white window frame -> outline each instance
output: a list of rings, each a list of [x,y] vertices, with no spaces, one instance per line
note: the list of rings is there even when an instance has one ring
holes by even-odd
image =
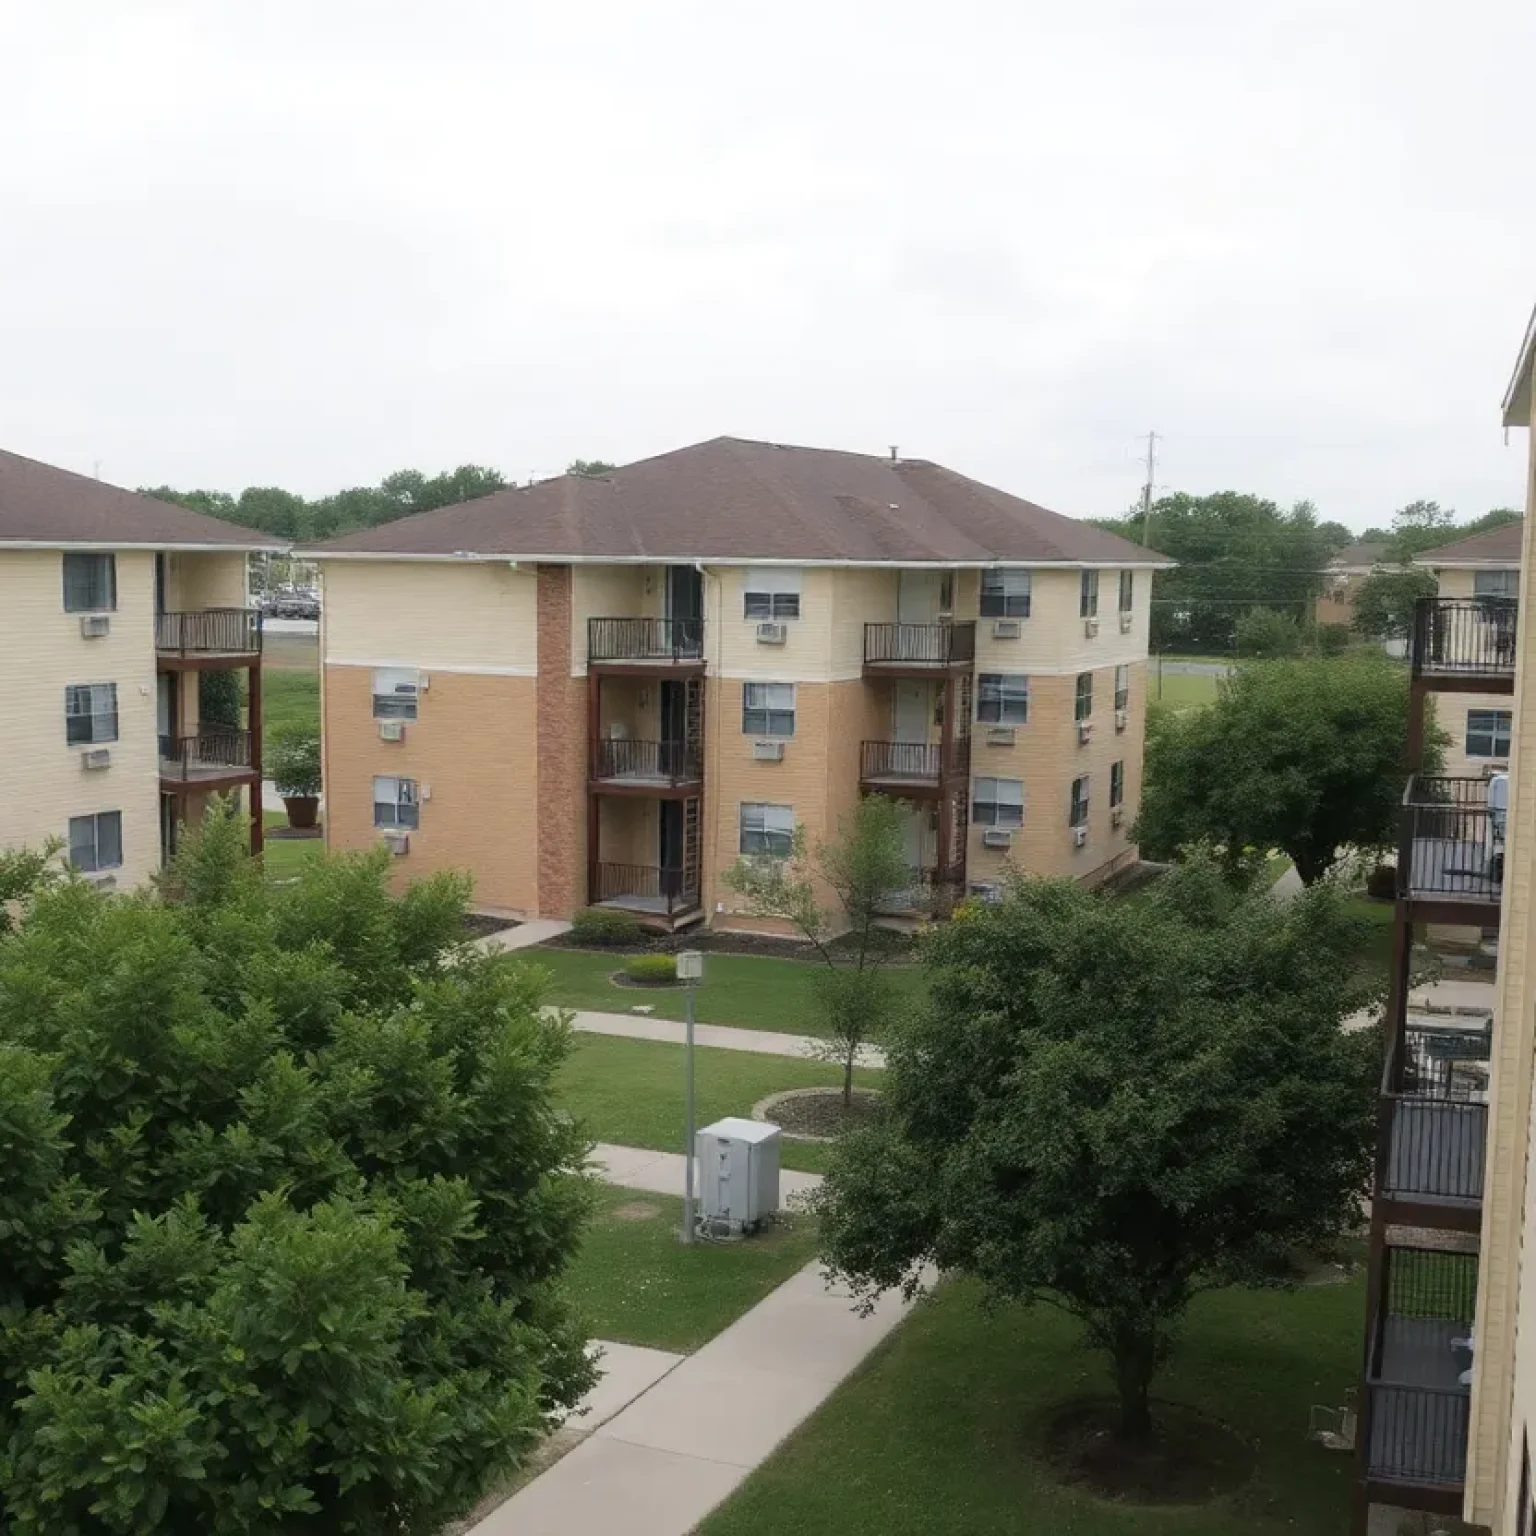
[[[1074,686],[1074,701],[1075,721],[1080,722],[1091,718],[1093,705],[1093,671],[1090,670],[1077,674]],[[1082,686],[1087,679],[1087,687]]]
[[[110,682],[65,685],[65,715],[66,743],[70,746],[86,746],[116,742],[119,738],[119,721],[116,683]],[[72,722],[86,720],[88,735],[75,735],[72,730]]]
[[[1464,754],[1470,758],[1482,758],[1508,760],[1512,743],[1512,710],[1467,710],[1464,728]],[[1474,717],[1489,722],[1480,728],[1474,729]],[[1486,742],[1487,750],[1474,746],[1474,742]]]
[[[793,805],[762,802],[741,802],[739,809],[739,853],[747,858],[786,858],[792,854],[796,824]]]
[[[979,826],[1009,828],[1022,827],[1024,823],[1025,803],[1025,787],[1022,779],[991,776],[978,776],[972,782],[972,822]],[[1016,805],[1012,789],[1017,786]]]
[[[1099,572],[1095,569],[1084,569],[1080,574],[1080,618],[1094,618],[1098,616],[1099,594]]]
[[[789,683],[746,681],[743,685],[742,729],[744,735],[762,738],[792,738],[795,733],[796,703],[795,684]],[[754,722],[753,716],[759,717],[761,724]]]
[[[381,667],[372,670],[372,706],[374,721],[416,721],[419,715],[420,683],[421,674],[419,668]]]
[[[1081,775],[1072,781],[1069,791],[1069,827],[1074,828],[1088,826],[1091,791],[1091,775]]]
[[[64,551],[61,563],[62,599],[64,611],[72,613],[89,613],[112,612],[117,609],[117,590],[115,554],[108,552]],[[104,596],[105,602],[82,602],[77,600],[78,592],[72,589],[88,584],[92,589],[88,596]],[[91,562],[90,574],[82,583],[80,574],[87,569],[86,562]],[[72,571],[77,579],[72,582]],[[101,593],[95,590],[100,585]]]
[[[1122,570],[1119,575],[1118,612],[1122,614],[1132,612],[1134,604],[1134,570]]]
[[[1027,674],[999,672],[978,674],[976,689],[976,719],[978,723],[1000,726],[1012,726],[1028,724],[1029,694],[1029,678]],[[990,714],[983,712],[995,704],[997,713]]]
[[[1124,798],[1124,772],[1125,764],[1123,759],[1111,763],[1110,778],[1109,801],[1110,808],[1114,808],[1123,804]]]
[[[418,784],[413,778],[396,776],[374,776],[373,781],[373,826],[385,830],[413,830],[420,827],[420,801]]]
[[[1117,712],[1128,710],[1129,688],[1129,664],[1120,664],[1115,667],[1114,684],[1114,708]]]
[[[1032,572],[1030,568],[1014,567],[989,567],[982,570],[979,593],[979,615],[983,618],[1028,618],[1031,612],[1032,594]]]
[[[743,618],[754,621],[781,621],[800,618],[803,573],[798,567],[747,568],[743,578]]]
[[[70,864],[83,873],[97,873],[123,867],[122,813],[117,809],[69,818],[66,835]],[[111,826],[115,821],[116,858],[102,858],[102,824],[104,820]],[[77,849],[84,849],[86,845],[83,837],[77,839],[77,827],[84,831],[85,823],[89,823],[89,850],[83,859],[77,857]]]

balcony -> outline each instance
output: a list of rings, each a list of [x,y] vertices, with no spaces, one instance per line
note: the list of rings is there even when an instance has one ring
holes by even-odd
[[[589,905],[615,908],[644,916],[663,918],[671,922],[700,913],[700,895],[696,876],[681,868],[595,862],[589,868]]]
[[[1465,1476],[1477,1259],[1472,1253],[1389,1246],[1385,1252],[1366,1375],[1368,1425],[1367,1474],[1373,1483],[1392,1487],[1373,1490],[1373,1496],[1412,1507],[1456,1510]]]
[[[588,619],[588,664],[605,670],[672,673],[703,669],[704,621],[700,618],[677,619],[613,617],[596,617]]]
[[[975,621],[940,620],[926,623],[888,622],[866,623],[864,627],[864,667],[866,675],[927,675],[948,670],[970,669],[975,659]]]
[[[1417,1207],[1412,1213],[1399,1213],[1392,1219],[1475,1230],[1483,1190],[1490,1040],[1488,1029],[1409,1027],[1389,1049],[1383,1080],[1383,1094],[1390,1120],[1390,1153],[1382,1173],[1381,1192],[1388,1200]]]
[[[160,777],[163,782],[211,787],[221,784],[243,782],[253,776],[252,735],[249,731],[221,727],[204,729],[191,736],[159,736]]]
[[[259,610],[243,608],[213,608],[191,611],[156,614],[156,650],[161,660],[193,665],[227,662],[229,658],[241,658],[242,665],[258,656],[262,647],[261,616]]]
[[[619,792],[649,793],[682,788],[696,789],[702,778],[702,753],[696,744],[678,741],[645,741],[602,739],[594,741],[590,773],[595,786]]]
[[[1411,648],[1413,675],[1439,687],[1494,692],[1512,691],[1516,659],[1518,600],[1513,598],[1423,598],[1416,600]]]
[[[964,895],[963,882],[942,878],[938,868],[909,868],[909,883],[900,889],[892,891],[877,903],[877,909],[884,917],[948,916]]]
[[[861,742],[860,767],[861,787],[867,792],[880,792],[899,797],[915,794],[936,794],[947,780],[964,777],[969,773],[970,741],[966,736],[951,741],[947,757],[940,744],[879,741]]]
[[[1427,907],[1422,920],[1483,924],[1495,919],[1501,894],[1506,809],[1488,804],[1489,781],[1483,778],[1413,775],[1405,789],[1398,855],[1398,897]]]

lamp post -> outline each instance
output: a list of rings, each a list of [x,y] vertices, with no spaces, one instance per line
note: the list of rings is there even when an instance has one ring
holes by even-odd
[[[676,955],[676,974],[686,985],[685,1089],[685,1190],[681,1239],[684,1244],[692,1244],[695,1240],[694,1150],[695,1133],[694,1082],[694,990],[703,973],[703,953],[698,951],[682,951]]]

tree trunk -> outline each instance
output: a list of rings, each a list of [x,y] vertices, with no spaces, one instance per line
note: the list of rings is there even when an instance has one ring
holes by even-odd
[[[857,1044],[850,1044],[844,1063],[843,1102],[845,1109],[851,1108],[854,1067],[857,1050]]]
[[[1317,856],[1309,851],[1286,850],[1290,854],[1298,875],[1304,886],[1309,887],[1325,875],[1331,863],[1330,858]]]
[[[1118,1438],[1127,1443],[1143,1443],[1151,1438],[1152,1426],[1149,1403],[1150,1386],[1156,1367],[1155,1341],[1149,1336],[1127,1331],[1121,1333],[1113,1353],[1114,1373],[1120,1408]]]

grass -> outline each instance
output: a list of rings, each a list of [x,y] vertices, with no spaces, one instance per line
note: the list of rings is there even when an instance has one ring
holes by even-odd
[[[709,953],[706,957],[704,980],[695,991],[695,1017],[699,1022],[802,1034],[824,1033],[812,991],[821,963]],[[679,1020],[685,1016],[685,991],[660,988],[643,992],[613,986],[608,977],[624,968],[627,957],[622,951],[585,951],[541,947],[527,956],[551,973],[548,1001],[566,1008],[626,1013],[637,1003],[650,1006],[654,1017]],[[888,972],[903,997],[916,997],[924,982],[916,966],[900,966]]]
[[[1157,1396],[1195,1407],[1256,1444],[1256,1471],[1245,1487],[1204,1505],[1151,1507],[1107,1501],[1057,1482],[1034,1454],[1043,1425],[1058,1404],[1109,1391],[1101,1359],[1082,1350],[1075,1324],[1047,1308],[985,1313],[974,1285],[955,1281],[915,1312],[734,1497],[699,1527],[699,1536],[759,1536],[779,1530],[802,1536],[917,1536],[963,1531],[968,1536],[1304,1536],[1335,1536],[1347,1525],[1351,1459],[1309,1443],[1306,1432],[1310,1404],[1340,1405],[1357,1378],[1364,1286],[1357,1281],[1288,1293],[1228,1291],[1204,1296],[1192,1309],[1184,1338],[1156,1387]]]
[[[1348,898],[1344,908],[1350,916],[1363,919],[1371,926],[1365,946],[1361,952],[1361,965],[1384,972],[1389,971],[1393,944],[1394,903],[1359,895]]]
[[[562,1106],[578,1115],[594,1140],[648,1149],[681,1151],[685,1142],[684,1047],[670,1044],[582,1034],[557,1078],[557,1097]],[[695,1052],[696,1125],[703,1126],[727,1115],[749,1115],[754,1102],[782,1089],[841,1084],[841,1072],[835,1065],[699,1046]],[[813,1172],[824,1170],[828,1144],[784,1139],[781,1155],[784,1167]],[[856,1082],[877,1088],[882,1073],[875,1069],[856,1072]]]
[[[815,1257],[817,1238],[813,1220],[796,1216],[744,1242],[698,1244],[688,1249],[679,1240],[682,1204],[680,1199],[613,1187],[601,1190],[598,1208],[567,1274],[567,1283],[595,1338],[680,1352],[692,1351],[713,1337]]]
[[[269,669],[264,666],[262,670],[262,701],[264,738],[268,752],[277,736],[290,729],[303,729],[318,735],[320,729],[319,684],[318,673],[311,671]]]
[[[296,877],[306,865],[323,856],[324,843],[322,838],[268,840],[264,843],[263,864],[269,877],[283,879]],[[263,815],[263,828],[283,827],[288,824],[285,812],[266,811]]]
[[[1149,668],[1147,686],[1150,703],[1178,712],[1214,703],[1217,696],[1218,677],[1210,674],[1189,674],[1164,671],[1160,677],[1154,665]]]

